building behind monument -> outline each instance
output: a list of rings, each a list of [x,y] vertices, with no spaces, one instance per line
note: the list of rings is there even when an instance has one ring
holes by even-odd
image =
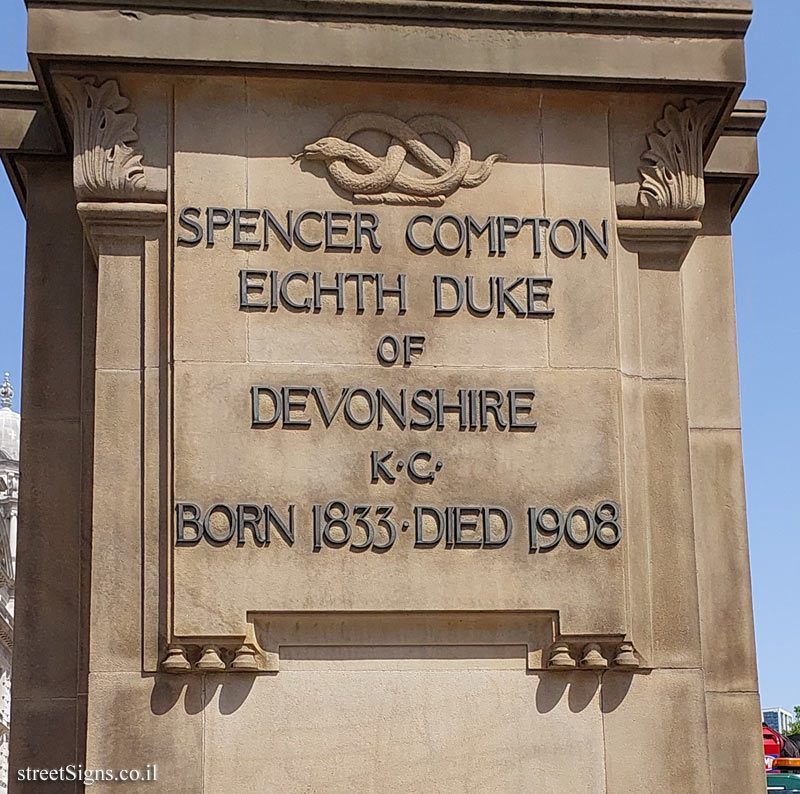
[[[11,409],[13,391],[7,372],[0,388],[0,793],[7,791],[9,738],[10,732],[10,691],[12,662],[16,540],[19,479],[19,452],[20,416]]]
[[[787,710],[779,707],[762,709],[762,717],[764,724],[781,734],[788,735],[790,726],[794,723],[795,719],[794,714]]]

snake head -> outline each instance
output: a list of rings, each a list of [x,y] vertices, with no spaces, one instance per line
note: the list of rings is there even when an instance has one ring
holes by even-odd
[[[316,141],[305,146],[303,152],[293,156],[293,161],[303,158],[309,160],[328,160],[337,157],[335,147],[342,142],[338,139],[333,137],[323,137]]]

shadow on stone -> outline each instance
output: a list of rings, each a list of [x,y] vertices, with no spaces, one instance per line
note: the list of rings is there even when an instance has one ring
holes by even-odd
[[[226,715],[232,714],[239,709],[246,699],[250,692],[254,684],[256,678],[255,674],[236,673],[235,675],[226,676],[221,686],[218,704],[219,712]]]
[[[601,711],[605,714],[612,712],[618,708],[626,696],[632,684],[634,674],[629,672],[618,672],[614,671],[604,675],[601,693]]]
[[[192,715],[200,713],[213,701],[215,694],[219,690],[218,708],[221,714],[231,714],[238,710],[244,702],[252,689],[256,676],[255,674],[238,673],[234,675],[188,675],[184,676],[174,675],[153,675],[153,687],[150,698],[151,712],[158,715],[166,714],[178,704],[184,691],[183,706],[186,713]]]
[[[600,677],[597,675],[582,673],[571,678],[568,695],[568,704],[569,708],[572,713],[580,713],[591,703],[595,696],[600,685]]]
[[[187,700],[194,681],[193,677],[172,675],[154,675],[153,680],[153,687],[150,697],[150,707],[153,714],[162,715],[170,711],[180,699],[183,689],[187,688]]]
[[[569,682],[569,678],[565,675],[559,674],[540,674],[539,678],[539,682],[536,693],[536,705],[538,713],[548,713],[557,705],[563,696]]]

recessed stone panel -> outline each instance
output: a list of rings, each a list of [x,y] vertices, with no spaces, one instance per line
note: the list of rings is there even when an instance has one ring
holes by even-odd
[[[297,370],[287,365],[176,365],[176,444],[175,501],[196,504],[205,512],[216,504],[270,506],[285,524],[294,505],[294,542],[289,544],[273,521],[269,546],[257,543],[251,528],[221,544],[204,539],[175,549],[176,617],[180,634],[237,632],[248,610],[323,609],[529,609],[562,610],[573,630],[624,633],[623,538],[619,544],[586,541],[585,513],[573,515],[570,531],[577,544],[566,537],[551,550],[530,551],[529,508],[557,507],[565,519],[571,508],[585,507],[592,516],[604,500],[621,501],[617,439],[618,377],[613,372],[439,368],[418,367],[413,376],[401,368],[308,366],[300,383]],[[388,413],[380,430],[377,417],[364,429],[349,424],[342,408],[327,428],[319,401],[330,409],[357,387],[371,397],[381,388],[398,404],[402,393],[430,385],[434,378],[451,401],[458,390],[535,390],[529,422],[538,421],[536,429],[500,430],[493,421],[487,430],[459,431],[457,414],[445,413],[443,430],[402,429]],[[475,529],[433,545],[432,507],[443,513],[455,506],[497,506],[513,523],[506,543],[490,546],[505,535],[499,512],[491,516],[489,545]],[[284,384],[299,386],[293,400],[312,386],[318,392],[305,398],[306,411],[292,411],[292,421],[311,423],[305,427],[252,427],[252,388],[279,388]],[[339,524],[315,551],[315,513],[333,501],[347,504],[353,539],[339,548],[331,547],[349,531]],[[380,505],[394,508],[387,518],[396,528],[396,541],[382,553],[352,549],[367,542],[365,525],[355,523],[357,505],[372,507],[365,520],[375,525],[378,546],[390,542],[377,523]],[[210,524],[213,538],[224,537],[230,527],[229,508],[217,508]],[[358,421],[368,421],[367,399],[345,397]],[[262,419],[270,419],[275,410],[273,397],[261,396]],[[373,484],[373,451],[389,455]],[[539,546],[549,545],[558,536],[543,529],[536,533]],[[424,533],[416,538],[415,513],[425,508]],[[434,476],[433,482],[415,481],[408,471],[409,462],[424,477]],[[622,532],[638,532],[620,517]],[[544,527],[554,526],[554,517],[548,514]],[[186,539],[196,536],[187,522]],[[317,518],[318,534],[325,522]]]
[[[555,610],[566,633],[624,636],[628,629],[624,568],[626,533],[642,531],[625,520],[620,450],[620,382],[617,355],[606,96],[586,94],[578,114],[565,93],[473,86],[454,93],[443,85],[372,83],[368,103],[357,81],[231,78],[200,86],[189,80],[176,84],[176,229],[174,321],[176,344],[172,402],[174,631],[182,637],[242,634],[250,612],[300,610]],[[203,102],[216,105],[206,134],[186,122]],[[226,136],[229,109],[238,101],[240,123]],[[393,168],[380,190],[372,183]]]

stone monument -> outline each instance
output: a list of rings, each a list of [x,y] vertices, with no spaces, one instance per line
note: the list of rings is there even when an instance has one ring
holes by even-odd
[[[10,791],[43,791],[38,772],[50,769],[46,791],[140,791],[188,793],[281,792],[625,794],[630,791],[760,793],[764,785],[743,488],[730,224],[757,175],[756,139],[765,104],[738,100],[745,81],[743,39],[752,8],[741,0],[489,1],[289,0],[28,0],[30,73],[0,75],[0,152],[27,218],[21,512]]]

